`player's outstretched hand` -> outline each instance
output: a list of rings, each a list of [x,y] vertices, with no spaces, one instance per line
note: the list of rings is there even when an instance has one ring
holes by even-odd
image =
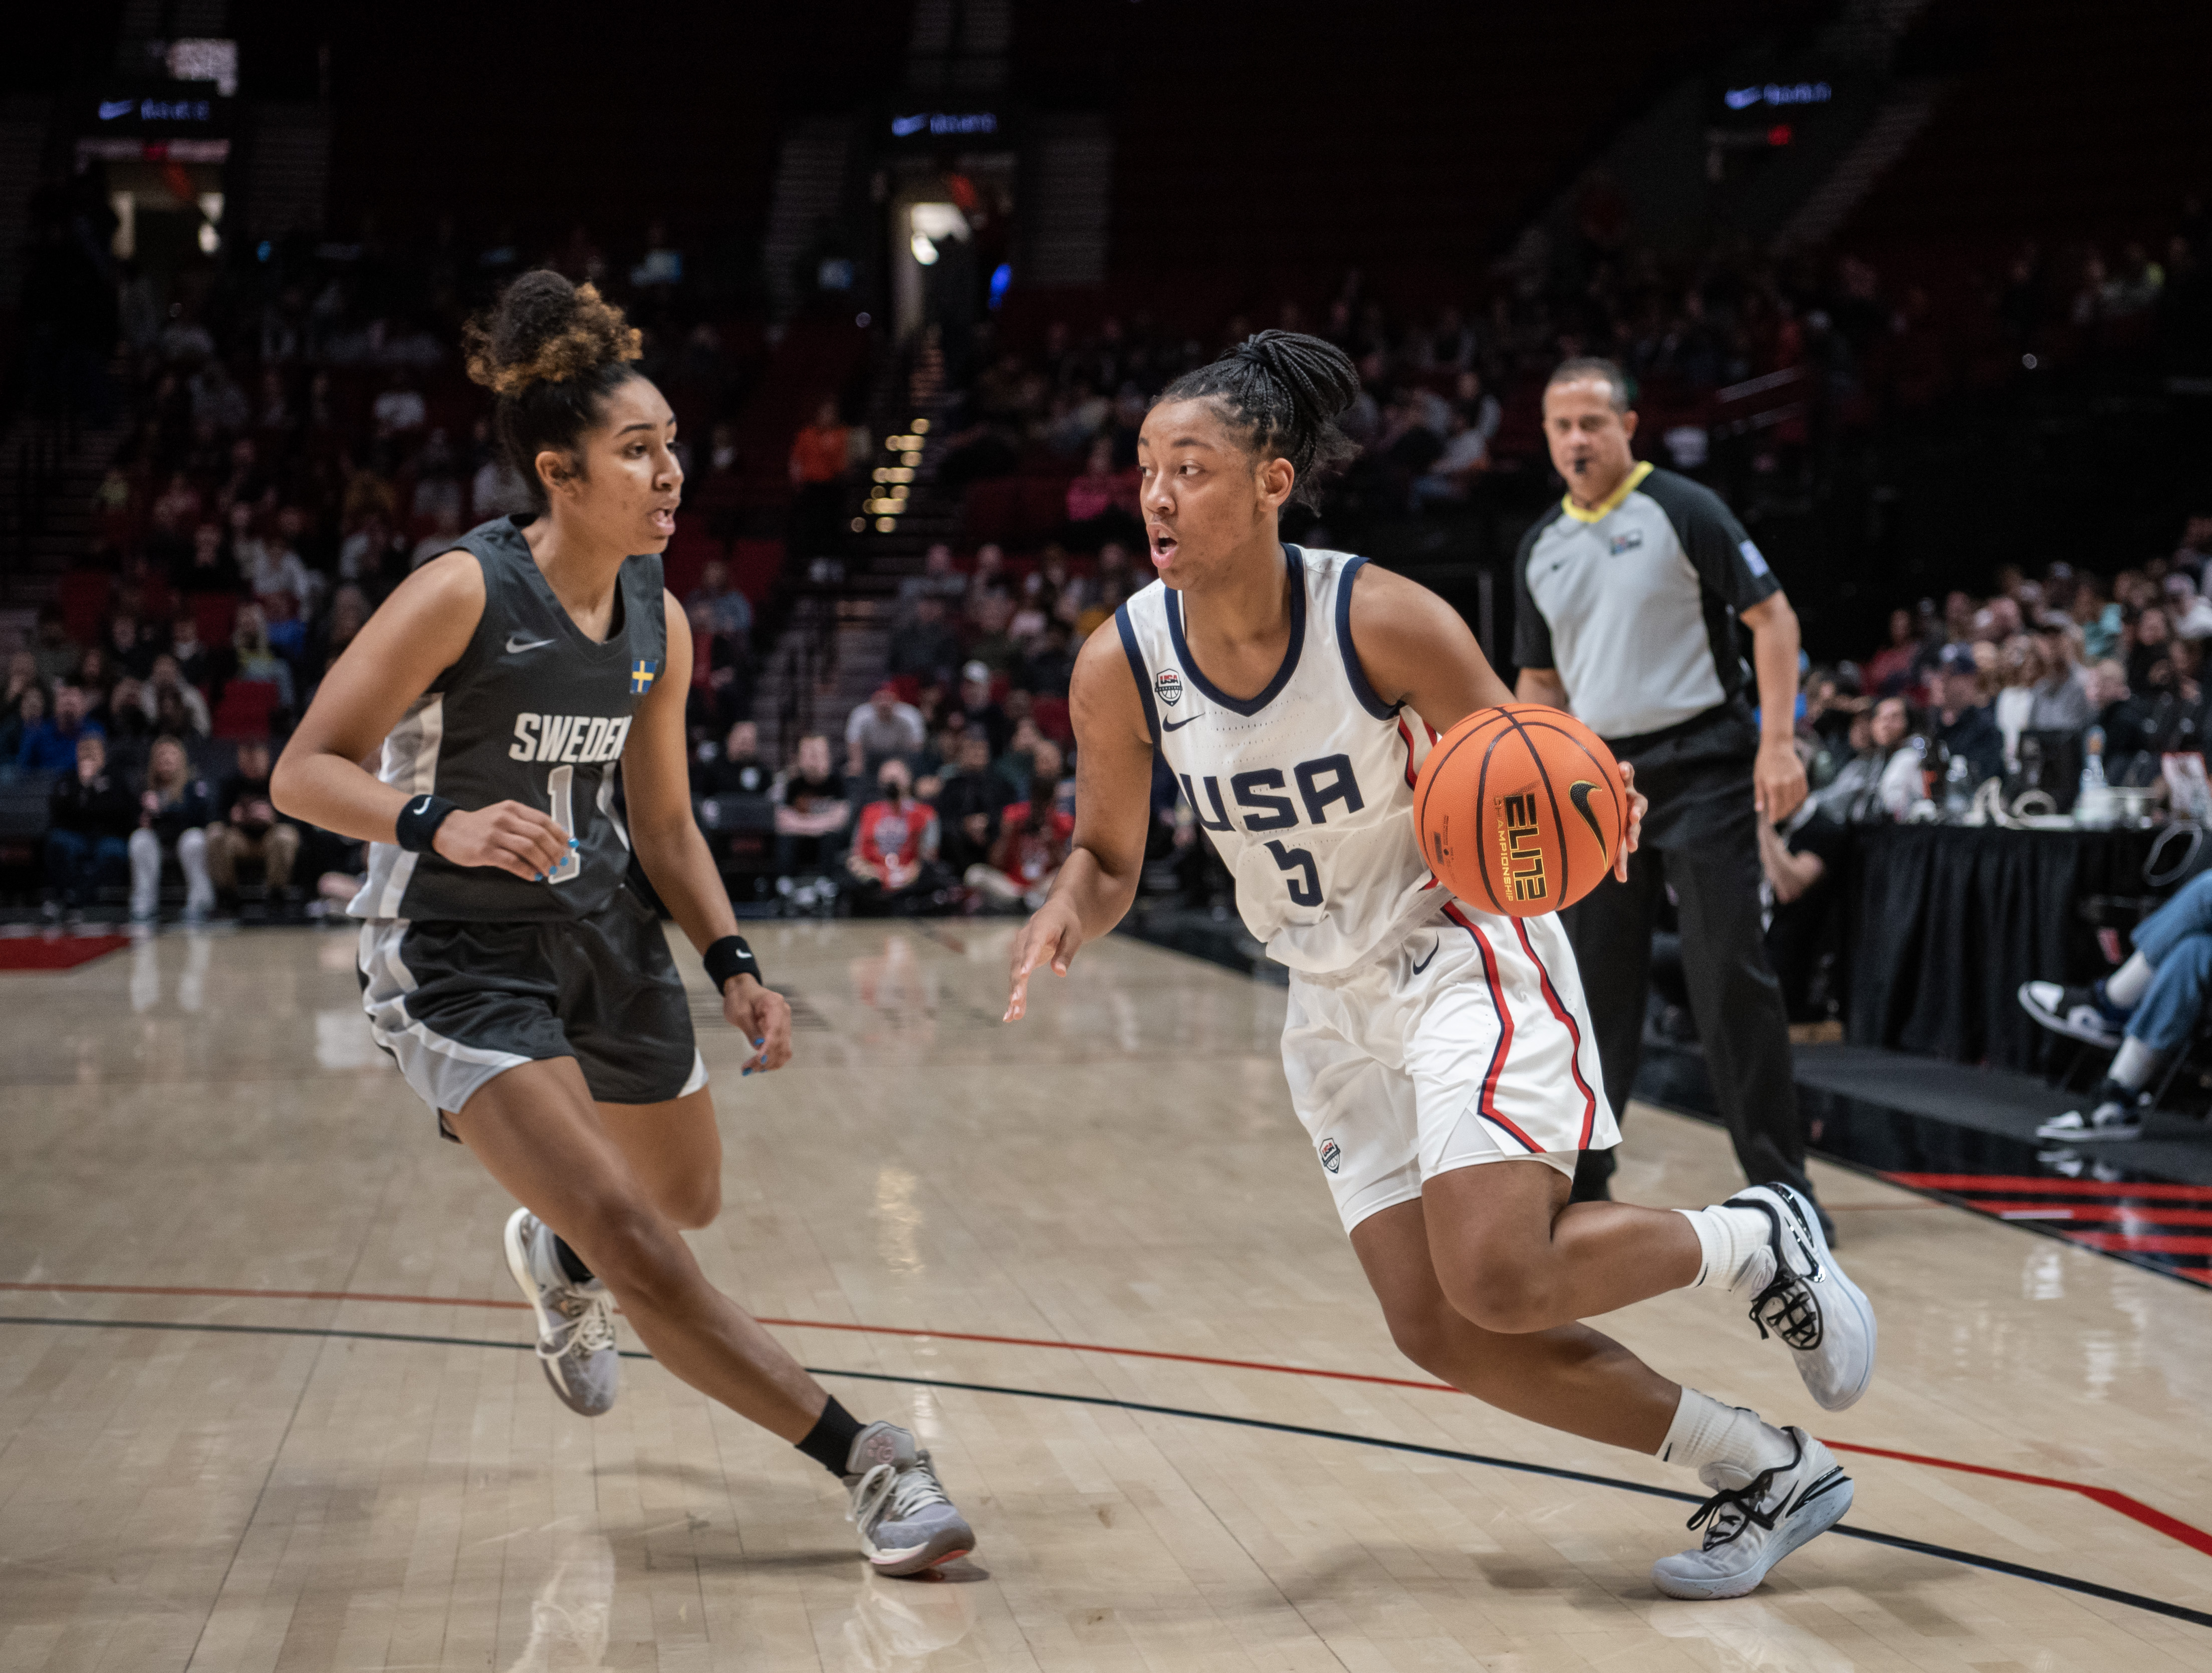
[[[441,856],[459,866],[495,867],[532,881],[542,881],[568,857],[575,843],[545,812],[508,800],[479,810],[459,810],[444,818],[436,829],[432,847]]]
[[[1626,883],[1628,875],[1628,855],[1638,848],[1642,820],[1649,807],[1648,799],[1635,789],[1633,764],[1624,762],[1617,764],[1628,797],[1628,818],[1626,836],[1616,859],[1613,873],[1620,881]]]
[[[1002,1021],[1015,1021],[1025,1015],[1029,980],[1038,966],[1048,964],[1055,974],[1064,976],[1084,938],[1083,924],[1073,906],[1055,896],[1028,920],[1015,941],[1011,962],[1009,1003]]]
[[[726,1020],[741,1031],[757,1050],[743,1067],[740,1074],[775,1070],[790,1061],[792,1021],[789,1003],[781,995],[763,987],[751,975],[738,975],[724,984],[723,1006]]]

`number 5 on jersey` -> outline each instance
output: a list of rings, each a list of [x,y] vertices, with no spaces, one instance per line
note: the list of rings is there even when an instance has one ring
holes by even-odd
[[[573,844],[577,835],[573,810],[573,766],[565,764],[556,767],[549,773],[548,788],[550,817]],[[549,873],[545,880],[552,885],[573,880],[580,874],[580,849],[572,846],[559,864]]]
[[[1291,902],[1300,908],[1317,908],[1322,903],[1323,895],[1319,881],[1316,865],[1310,851],[1304,849],[1287,849],[1280,841],[1270,840],[1265,845],[1280,869],[1293,875],[1285,879]]]

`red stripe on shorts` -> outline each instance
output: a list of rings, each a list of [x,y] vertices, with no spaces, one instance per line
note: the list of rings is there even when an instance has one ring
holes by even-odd
[[[1540,957],[1535,952],[1523,922],[1516,918],[1515,928],[1524,949],[1539,971],[1541,988],[1553,1014],[1567,1025],[1573,1048],[1571,1068],[1575,1083],[1585,1098],[1585,1114],[1577,1149],[1587,1149],[1594,1129],[1595,1096],[1579,1070],[1580,1036],[1578,1027],[1570,1011],[1564,1006]]]
[[[1513,1022],[1498,971],[1493,949],[1482,932],[1468,919],[1455,903],[1443,908],[1445,916],[1469,933],[1478,947],[1500,1026],[1499,1037],[1482,1086],[1478,1104],[1480,1113],[1519,1141],[1531,1153],[1542,1154],[1543,1149],[1497,1110],[1495,1093],[1514,1032]]]

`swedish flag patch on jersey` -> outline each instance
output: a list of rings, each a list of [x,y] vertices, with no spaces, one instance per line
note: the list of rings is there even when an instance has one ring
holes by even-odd
[[[653,660],[639,659],[634,662],[630,675],[629,691],[630,695],[643,695],[649,691],[658,671],[659,664]]]

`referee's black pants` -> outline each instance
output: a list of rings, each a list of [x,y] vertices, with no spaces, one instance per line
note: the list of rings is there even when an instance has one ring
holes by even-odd
[[[1608,879],[1564,915],[1598,1040],[1606,1093],[1617,1118],[1623,1117],[1638,1068],[1647,1006],[1654,922],[1663,888],[1671,885],[1677,897],[1686,984],[1719,1110],[1748,1183],[1784,1182],[1811,1194],[1804,1168],[1805,1139],[1795,1092],[1785,1001],[1765,951],[1751,760],[1734,749],[1714,759],[1710,733],[1703,739],[1672,739],[1644,754],[1626,739],[1638,769],[1638,787],[1652,800],[1642,846],[1630,857],[1628,882]],[[1613,1151],[1584,1152],[1573,1187],[1577,1200],[1604,1199],[1614,1166]]]

